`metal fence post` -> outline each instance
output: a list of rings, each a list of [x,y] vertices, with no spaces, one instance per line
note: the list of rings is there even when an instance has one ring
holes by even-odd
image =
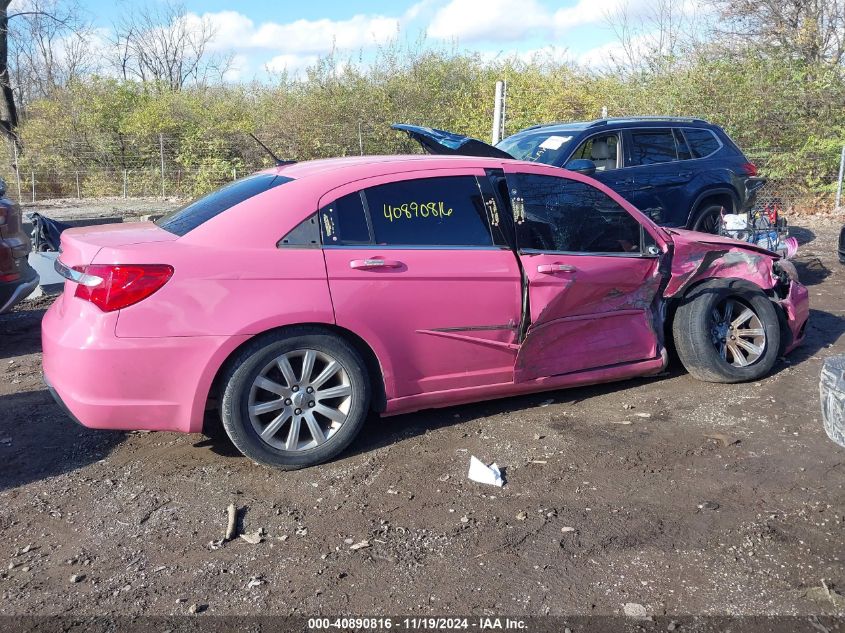
[[[21,202],[21,183],[19,166],[18,161],[18,151],[16,142],[13,139],[12,141],[14,152],[14,164],[16,176],[17,190],[18,197],[17,198],[18,202]]]
[[[232,173],[232,177],[233,181],[236,180],[237,180],[237,171],[236,167],[233,167]]]
[[[362,123],[360,120],[358,123],[358,135],[360,154],[362,157],[364,154],[363,142],[362,129]]]
[[[159,134],[160,154],[161,183],[161,197],[164,198],[165,196],[165,170],[164,149],[163,134]]]
[[[77,196],[78,199],[81,198],[81,193],[80,184],[79,173],[77,170],[75,173],[76,186]]]
[[[841,199],[843,184],[843,176],[845,176],[845,145],[843,145],[841,153],[840,163],[837,186],[837,190],[835,200],[835,209],[841,209]]]
[[[36,189],[35,174],[34,169],[31,173],[32,181],[32,190],[31,201],[34,203],[36,200]]]
[[[128,170],[124,168],[123,173],[123,199],[127,198],[127,182]]]

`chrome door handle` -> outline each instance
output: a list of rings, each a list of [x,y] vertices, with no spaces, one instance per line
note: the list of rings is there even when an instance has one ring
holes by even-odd
[[[364,269],[362,270],[378,268],[398,268],[402,266],[402,262],[394,260],[389,260],[378,258],[373,258],[369,259],[359,259],[350,261],[350,267],[354,269]]]
[[[549,274],[553,274],[559,272],[576,272],[576,267],[571,265],[561,264],[545,264],[543,265],[538,265],[537,270],[540,273]]]

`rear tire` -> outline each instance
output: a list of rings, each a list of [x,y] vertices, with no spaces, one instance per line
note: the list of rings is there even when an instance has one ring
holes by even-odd
[[[677,309],[673,323],[673,338],[679,358],[689,373],[699,380],[721,383],[733,383],[757,380],[768,374],[776,361],[780,347],[780,325],[776,309],[769,298],[758,288],[742,280],[719,279],[706,282],[689,291]]]
[[[711,203],[706,203],[704,207],[697,212],[692,226],[692,230],[712,234],[719,234],[721,222],[722,205]]]
[[[359,353],[346,341],[321,329],[303,326],[259,337],[251,342],[234,358],[222,380],[221,415],[223,426],[232,442],[244,455],[261,464],[287,470],[302,468],[326,462],[344,450],[360,431],[368,414],[371,390],[365,364]]]

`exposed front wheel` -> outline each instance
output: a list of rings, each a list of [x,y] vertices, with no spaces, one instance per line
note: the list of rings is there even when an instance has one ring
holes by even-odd
[[[690,374],[699,379],[711,382],[732,383],[759,379],[770,371],[776,361],[780,345],[780,326],[775,307],[764,293],[750,284],[739,280],[712,280],[691,290],[676,311],[673,326],[673,336],[679,358]]]
[[[364,362],[356,350],[343,339],[311,328],[296,328],[288,333],[261,337],[250,343],[232,363],[223,388],[221,415],[224,428],[236,447],[256,462],[285,469],[296,469],[325,462],[345,449],[362,427],[369,409],[370,388]]]

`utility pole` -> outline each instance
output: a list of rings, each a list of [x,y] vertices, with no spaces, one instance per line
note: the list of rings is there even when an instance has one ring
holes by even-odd
[[[845,146],[843,146],[841,154],[840,164],[838,176],[838,180],[836,196],[835,201],[835,209],[841,209],[841,200],[843,184],[843,177],[845,177]]]
[[[495,95],[493,121],[492,132],[492,144],[495,145],[501,140],[502,126],[502,113],[504,94],[504,82],[500,80],[496,82],[495,89]]]

